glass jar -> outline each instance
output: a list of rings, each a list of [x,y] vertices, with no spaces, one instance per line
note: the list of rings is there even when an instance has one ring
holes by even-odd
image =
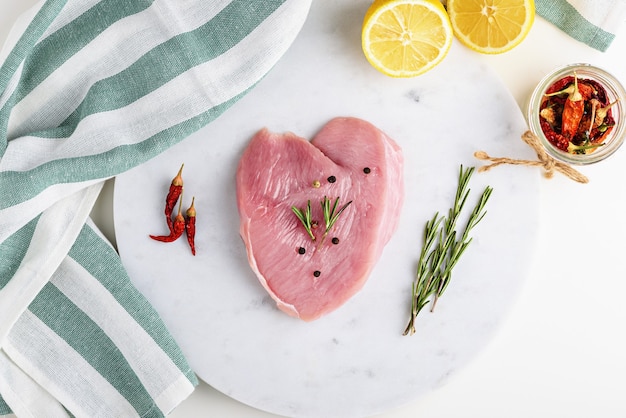
[[[541,80],[533,92],[530,98],[527,111],[527,120],[531,131],[537,136],[548,153],[555,158],[566,163],[578,165],[591,164],[605,159],[614,153],[622,145],[626,131],[626,121],[624,120],[626,108],[626,92],[618,80],[606,71],[588,64],[571,64],[553,71]],[[543,103],[546,98],[545,93],[550,87],[563,78],[574,75],[579,80],[593,80],[605,89],[608,103],[614,103],[610,108],[610,114],[615,122],[614,126],[602,141],[604,145],[579,151],[574,150],[573,145],[570,151],[562,150],[550,141],[542,128],[540,112]],[[587,104],[586,109],[588,120],[592,115]]]

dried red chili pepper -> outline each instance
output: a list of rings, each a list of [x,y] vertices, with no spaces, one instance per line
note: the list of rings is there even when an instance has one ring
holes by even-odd
[[[574,75],[574,87],[572,92],[568,96],[565,103],[562,118],[562,134],[569,139],[573,138],[577,132],[583,115],[585,102],[582,95],[579,90],[578,83],[576,75]]]
[[[192,200],[191,206],[187,209],[186,213],[187,217],[186,224],[186,231],[187,239],[192,253],[195,257],[196,252],[195,245],[195,233],[196,229],[195,227],[196,219],[195,200],[195,196]]]
[[[170,234],[166,236],[161,236],[149,235],[152,239],[163,242],[172,242],[178,239],[182,234],[185,230],[185,220],[182,214],[181,208],[182,202],[182,193],[180,197],[178,213],[174,220]]]
[[[543,119],[539,122],[546,137],[551,143],[561,150],[567,151],[568,146],[570,141],[562,135],[554,131],[551,127],[550,123],[547,120]]]
[[[570,140],[574,137],[577,132],[584,113],[585,101],[583,96],[579,88],[577,75],[574,73],[574,83],[563,89],[546,95],[547,96],[552,96],[564,94],[568,94],[567,98],[565,101],[561,115],[561,135]]]
[[[183,186],[182,171],[185,164],[182,164],[177,174],[171,182],[169,190],[166,199],[166,203],[164,212],[165,214],[166,220],[170,233],[173,231],[172,213],[177,202],[182,192]]]

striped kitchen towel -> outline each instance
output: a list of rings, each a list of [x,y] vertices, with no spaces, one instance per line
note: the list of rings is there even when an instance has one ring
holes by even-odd
[[[269,71],[296,37],[308,13],[311,0],[50,0],[41,2],[16,25],[0,56],[0,321],[0,415],[44,417],[156,417],[166,415],[193,391],[197,379],[155,311],[131,284],[117,254],[88,217],[104,181],[150,159],[208,123],[230,107]]]
[[[614,39],[618,31],[626,22],[626,0],[535,0],[536,12],[541,16],[555,25],[573,38],[586,44],[600,51],[606,51]]]

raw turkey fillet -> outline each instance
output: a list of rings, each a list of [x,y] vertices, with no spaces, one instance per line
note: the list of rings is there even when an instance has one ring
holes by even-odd
[[[356,118],[335,118],[325,125],[311,142],[292,133],[278,134],[263,129],[254,136],[242,155],[237,172],[237,198],[240,217],[240,233],[245,244],[251,268],[281,310],[305,321],[312,321],[338,308],[362,288],[397,226],[404,196],[403,175],[403,157],[400,147],[389,137],[370,123]],[[338,210],[347,203],[352,202],[341,214],[326,238],[322,239],[325,227],[321,202],[326,196],[331,202],[331,207],[339,196]],[[316,240],[312,239],[291,208],[306,209],[307,201],[311,201],[312,217],[320,225],[313,230]],[[301,247],[307,251],[303,254],[298,253]]]

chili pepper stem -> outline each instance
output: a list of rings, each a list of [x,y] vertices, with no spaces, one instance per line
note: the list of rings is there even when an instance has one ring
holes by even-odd
[[[182,216],[182,207],[183,191],[181,191],[179,200],[178,211],[178,216]]]
[[[194,217],[196,216],[195,203],[195,197],[196,196],[192,197],[192,202],[190,206],[187,210],[186,212],[187,216]]]
[[[583,100],[583,97],[579,89],[578,84],[578,80],[576,72],[574,72],[574,92],[570,95],[569,99],[573,101],[579,101]]]
[[[561,90],[551,93],[545,94],[546,97],[557,96],[563,94],[568,94],[568,99],[575,101],[583,100],[583,98],[578,87],[578,81],[576,73],[574,71],[573,75],[574,79],[574,84],[571,84]]]
[[[599,125],[606,117],[609,109],[613,107],[619,100],[619,98],[616,99],[616,100],[603,107],[598,107],[596,112],[596,116],[601,120],[596,124]],[[591,119],[594,120],[594,118]]]
[[[177,174],[172,181],[172,185],[173,184],[177,186],[183,186],[182,173],[184,167],[184,163],[183,163],[180,168]]]

